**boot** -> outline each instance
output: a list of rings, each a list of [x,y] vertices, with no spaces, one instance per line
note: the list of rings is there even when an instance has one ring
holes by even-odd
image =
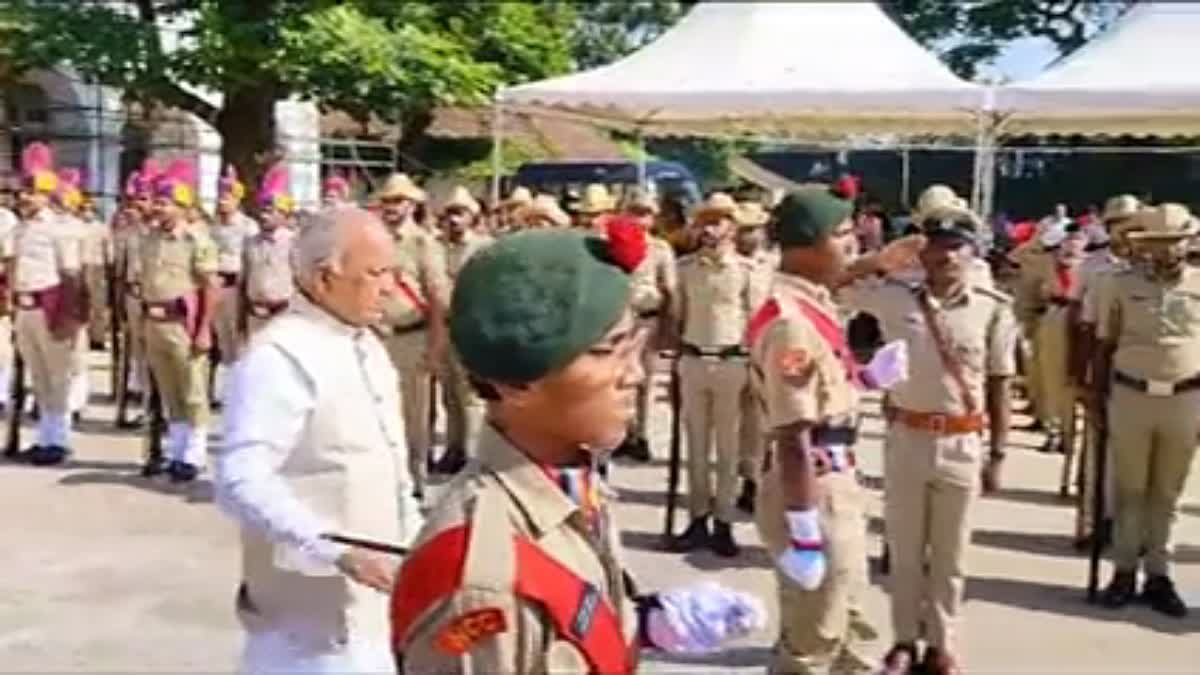
[[[718,556],[728,558],[736,557],[740,553],[740,549],[733,537],[731,525],[728,523],[718,519],[714,519],[712,535],[709,542],[711,550]]]
[[[754,513],[757,490],[755,481],[751,479],[743,479],[741,491],[736,501],[736,507],[740,510],[751,515]]]
[[[433,473],[445,475],[453,475],[458,473],[466,464],[467,460],[465,451],[460,445],[447,448],[440,458],[433,464]]]
[[[1118,570],[1114,574],[1109,584],[1104,590],[1101,596],[1101,605],[1111,609],[1121,608],[1131,603],[1137,595],[1136,582],[1136,572]]]
[[[709,546],[710,536],[707,520],[709,516],[705,515],[693,519],[685,531],[680,535],[672,540],[671,551],[679,553],[688,552]]]
[[[917,646],[912,643],[896,643],[883,658],[883,669],[879,675],[908,675],[917,663]]]
[[[959,675],[963,672],[957,661],[952,654],[937,647],[928,647],[925,651],[924,657],[921,664],[922,672],[928,675]]]
[[[1143,587],[1142,593],[1139,599],[1156,611],[1173,618],[1185,618],[1188,614],[1188,609],[1186,605],[1178,594],[1171,579],[1165,575],[1155,575],[1148,577]]]

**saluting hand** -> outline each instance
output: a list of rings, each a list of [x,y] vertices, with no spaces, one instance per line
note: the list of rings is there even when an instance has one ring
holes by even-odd
[[[884,273],[892,273],[910,267],[916,263],[917,257],[926,244],[926,237],[919,234],[912,234],[893,241],[882,248],[879,252],[874,255],[874,261],[879,270]]]
[[[393,559],[386,555],[352,547],[337,559],[337,568],[349,578],[358,583],[385,594],[392,593],[396,572],[396,565]]]

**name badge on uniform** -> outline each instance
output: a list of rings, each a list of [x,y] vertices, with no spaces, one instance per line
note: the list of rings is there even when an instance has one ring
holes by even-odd
[[[1147,380],[1146,394],[1153,396],[1172,396],[1174,393],[1174,383],[1168,381],[1154,380]]]

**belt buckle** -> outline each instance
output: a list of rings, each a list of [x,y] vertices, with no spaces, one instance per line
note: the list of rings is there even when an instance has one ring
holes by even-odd
[[[37,306],[37,301],[32,295],[26,294],[20,294],[18,297],[18,307],[22,309],[35,309]]]
[[[936,434],[945,434],[948,424],[948,416],[944,414],[934,414],[929,417],[929,430]]]
[[[1169,381],[1153,380],[1147,379],[1146,393],[1151,396],[1172,396],[1175,392],[1174,383]]]
[[[269,315],[269,310],[265,306],[257,304],[253,304],[251,307],[251,314],[257,318],[265,318]]]
[[[701,353],[699,358],[703,361],[710,362],[718,362],[721,360],[719,356],[715,354],[707,353]]]
[[[162,319],[166,318],[166,309],[160,305],[152,305],[147,308],[147,313],[151,318],[158,319]]]

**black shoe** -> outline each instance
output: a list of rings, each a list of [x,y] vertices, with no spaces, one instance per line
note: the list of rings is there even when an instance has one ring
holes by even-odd
[[[733,537],[731,525],[721,520],[714,519],[712,535],[709,542],[710,548],[716,555],[728,558],[736,557],[740,553],[740,549]]]
[[[82,419],[82,415],[80,411],[76,411],[71,414],[71,418],[72,428],[76,427],[80,424]]]
[[[89,351],[106,351],[107,346],[104,340],[89,340]]]
[[[636,437],[630,445],[627,456],[634,461],[642,463],[647,463],[651,461],[652,457],[648,441],[643,437]]]
[[[145,422],[144,416],[139,415],[131,419],[118,419],[115,423],[116,427],[123,430],[136,430],[140,429],[144,426]]]
[[[1144,584],[1139,600],[1145,603],[1158,612],[1174,618],[1182,618],[1188,616],[1188,608],[1176,591],[1173,583],[1170,578],[1164,575],[1149,576]]]
[[[914,668],[918,666],[918,653],[916,645],[912,643],[896,643],[884,657],[882,675],[907,675],[914,672]]]
[[[931,646],[926,649],[918,671],[924,675],[961,675],[962,671],[957,661],[951,654],[936,647]]]
[[[29,454],[29,462],[35,466],[52,466],[60,464],[64,462],[69,454],[69,450],[64,447],[55,445],[53,446],[38,446],[32,449]]]
[[[1100,599],[1103,606],[1113,609],[1121,608],[1131,603],[1137,596],[1136,583],[1136,571],[1116,571],[1109,584],[1103,591]]]
[[[1054,436],[1049,436],[1039,449],[1039,452],[1049,454],[1057,453],[1062,454],[1064,450],[1061,438]]]
[[[707,516],[702,516],[693,520],[682,534],[672,540],[671,547],[672,552],[687,552],[708,546],[710,539]]]
[[[168,464],[164,457],[149,457],[143,464],[140,473],[142,477],[150,478],[162,474],[167,470]]]
[[[1029,432],[1040,432],[1045,431],[1046,428],[1040,419],[1035,418],[1025,425],[1016,427],[1017,429]]]
[[[748,479],[744,479],[742,483],[742,489],[736,501],[736,507],[740,510],[751,515],[754,513],[757,490],[755,481]]]
[[[614,449],[610,455],[611,459],[633,458],[635,451],[634,447],[636,443],[636,437],[631,432],[626,435],[618,446]]]
[[[223,402],[219,400],[211,400],[210,403],[210,410],[215,412],[223,410]]]
[[[461,447],[453,447],[447,449],[437,461],[433,464],[433,473],[444,475],[453,475],[461,471],[467,462],[465,450]]]
[[[199,473],[198,467],[188,463],[180,461],[172,461],[168,465],[166,470],[172,483],[186,483],[195,480]]]

